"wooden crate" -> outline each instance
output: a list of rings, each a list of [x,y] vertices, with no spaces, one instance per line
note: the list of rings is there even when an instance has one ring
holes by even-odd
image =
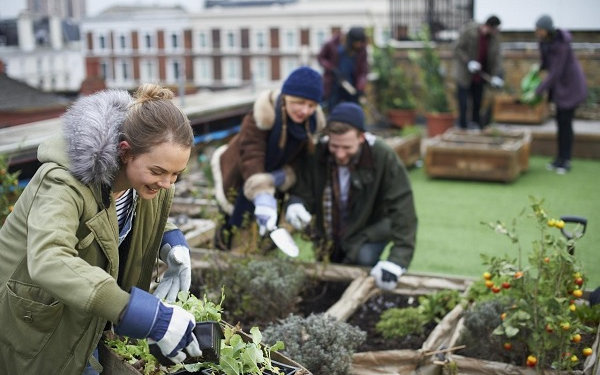
[[[403,137],[388,137],[384,138],[385,142],[393,149],[403,162],[407,168],[414,166],[417,161],[421,158],[421,136],[414,134],[409,136]]]
[[[494,97],[493,112],[493,117],[495,122],[500,123],[529,124],[541,124],[545,122],[549,115],[549,111],[547,103],[543,102],[537,105],[532,106],[518,102],[517,98],[513,96],[505,94],[499,94]]]
[[[481,132],[474,132],[462,131],[453,129],[440,136],[431,139],[426,147],[425,158],[425,172],[432,177],[511,182],[528,169],[531,138],[529,132],[514,133],[510,132],[501,132],[491,135]]]

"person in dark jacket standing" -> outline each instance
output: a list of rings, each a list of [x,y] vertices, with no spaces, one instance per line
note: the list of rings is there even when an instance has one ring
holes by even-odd
[[[469,97],[472,102],[472,109],[471,122],[479,128],[483,127],[480,115],[481,106],[485,84],[488,83],[494,87],[501,87],[505,84],[501,77],[503,73],[502,58],[500,47],[499,26],[501,22],[497,16],[491,16],[486,20],[485,24],[471,23],[467,25],[460,35],[455,45],[454,50],[455,63],[454,67],[459,109],[459,128],[466,129],[468,125],[467,112]]]
[[[325,131],[326,136],[318,144],[314,156],[305,159],[305,165],[299,170],[297,183],[292,190],[286,211],[286,221],[298,230],[305,229],[313,234],[319,250],[320,258],[328,257],[332,262],[372,267],[371,272],[381,289],[394,289],[400,276],[405,273],[412,259],[416,242],[417,219],[411,186],[406,169],[395,152],[380,139],[365,131],[365,121],[363,109],[355,103],[339,103],[330,113]],[[391,243],[388,260],[380,259],[383,251]]]
[[[97,347],[107,323],[112,322],[116,333],[133,338],[150,338],[155,340],[162,353],[176,363],[181,362],[188,356],[200,356],[201,351],[193,332],[195,317],[179,306],[162,302],[161,298],[174,301],[178,292],[189,290],[191,278],[190,252],[182,232],[167,221],[174,193],[173,184],[186,167],[193,145],[193,131],[185,114],[172,103],[172,91],[153,84],[139,86],[134,99],[126,90],[108,90],[78,99],[63,116],[63,133],[42,142],[38,149],[38,159],[42,164],[24,190],[0,231],[0,320],[3,324],[0,334],[0,374],[46,374],[85,375],[101,373]],[[154,295],[148,292],[159,257],[167,263],[168,268]]]
[[[358,103],[361,95],[363,94],[367,83],[368,65],[366,48],[367,42],[365,31],[362,27],[353,27],[346,33],[345,37],[340,33],[336,33],[333,38],[323,45],[317,57],[320,64],[324,69],[323,82],[324,80],[324,107],[329,111],[336,105],[341,102],[348,101]],[[345,80],[352,85],[357,92],[351,93],[340,84]]]
[[[553,170],[558,174],[564,174],[571,169],[571,163],[573,139],[573,120],[576,108],[586,99],[588,91],[583,71],[575,56],[571,47],[572,37],[568,31],[555,28],[551,17],[547,15],[542,15],[535,24],[535,32],[538,40],[541,57],[540,70],[547,70],[547,75],[535,91],[535,95],[542,95],[547,91],[549,100],[555,103],[556,107],[557,139],[557,157],[547,165],[548,170]]]
[[[256,218],[261,236],[276,228],[279,215],[278,196],[286,192],[294,183],[296,178],[294,168],[295,161],[302,157],[314,147],[313,135],[321,131],[325,124],[325,117],[319,104],[322,97],[322,79],[318,72],[308,67],[300,67],[293,71],[283,83],[281,90],[265,91],[259,95],[253,106],[253,110],[244,117],[240,131],[226,144],[216,149],[211,158],[212,173],[215,183],[215,195],[224,220],[215,232],[214,244],[217,249],[229,250],[237,246],[233,242],[237,229],[246,228],[249,224],[248,219]]]

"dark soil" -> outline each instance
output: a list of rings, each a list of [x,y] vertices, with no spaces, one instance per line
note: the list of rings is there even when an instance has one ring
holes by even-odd
[[[328,281],[314,280],[311,285],[306,288],[300,295],[301,300],[298,306],[298,310],[297,314],[306,317],[312,313],[316,314],[325,312],[340,299],[350,283],[343,281],[338,282]]]
[[[367,333],[367,339],[357,350],[357,352],[365,352],[387,350],[409,349],[416,350],[420,349],[422,345],[436,325],[433,321],[426,326],[423,335],[410,335],[400,338],[391,340],[385,338],[374,329],[383,311],[393,307],[401,308],[419,305],[416,297],[402,295],[391,293],[383,293],[370,298],[367,302],[357,309],[347,322],[356,326]]]

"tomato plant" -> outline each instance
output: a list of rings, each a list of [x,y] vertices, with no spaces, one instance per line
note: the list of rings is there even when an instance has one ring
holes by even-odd
[[[590,353],[581,346],[582,335],[592,333],[598,324],[590,326],[581,320],[577,312],[580,307],[576,301],[584,295],[581,287],[585,278],[583,268],[569,251],[574,245],[575,239],[566,239],[559,230],[565,226],[563,221],[549,217],[543,206],[544,201],[531,198],[531,211],[528,217],[534,220],[539,234],[525,260],[525,252],[521,247],[516,227],[518,222],[515,218],[512,228],[508,228],[501,222],[485,223],[497,233],[504,235],[518,247],[518,258],[513,258],[482,255],[483,263],[488,266],[484,278],[485,282],[495,286],[487,290],[501,298],[505,307],[500,323],[493,332],[507,342],[519,342],[525,345],[528,354],[523,353],[523,363],[539,370],[550,367],[560,370],[573,370],[581,361],[575,353]],[[571,353],[567,357],[561,353]],[[502,288],[495,287],[502,284]]]

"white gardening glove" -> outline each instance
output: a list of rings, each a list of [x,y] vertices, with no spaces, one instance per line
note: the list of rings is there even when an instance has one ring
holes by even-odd
[[[160,251],[160,258],[166,263],[168,267],[159,284],[154,293],[155,296],[161,299],[166,299],[167,302],[174,302],[177,298],[177,294],[181,291],[189,291],[191,284],[191,269],[190,250],[186,247],[182,245],[177,245],[171,248],[171,244],[165,243]]]
[[[478,61],[472,60],[470,61],[469,61],[467,66],[469,71],[472,73],[476,73],[480,71],[481,69],[481,65]]]
[[[493,76],[490,82],[492,86],[496,88],[500,88],[504,86],[504,82],[503,79],[497,76]]]
[[[289,205],[286,211],[286,221],[292,225],[296,230],[301,230],[305,228],[310,222],[312,218],[311,214],[306,210],[303,204],[299,203],[294,203]]]
[[[371,276],[375,277],[376,283],[378,287],[384,290],[394,290],[397,285],[399,277],[403,275],[406,271],[405,269],[394,263],[387,261],[380,260],[371,270],[370,273]]]
[[[268,231],[276,230],[277,220],[277,203],[275,198],[271,194],[265,193],[260,193],[255,197],[254,202],[255,208],[254,212],[257,222],[259,226],[259,233],[262,237]]]

